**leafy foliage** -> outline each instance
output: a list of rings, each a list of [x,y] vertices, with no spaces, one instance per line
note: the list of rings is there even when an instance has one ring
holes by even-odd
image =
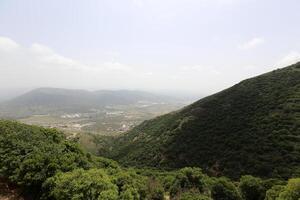
[[[79,147],[77,143],[65,139],[62,133],[54,129],[49,129],[22,124],[17,122],[0,120],[0,177],[6,179],[22,188],[24,194],[32,199],[104,199],[111,200],[115,199],[128,200],[140,200],[147,199],[160,200],[164,198],[164,189],[159,181],[153,178],[137,174],[135,170],[131,169],[121,169],[117,163],[111,160],[101,157],[97,157],[85,152]]]
[[[280,192],[279,197],[275,199],[278,200],[299,200],[300,198],[300,178],[295,178],[297,179],[290,179],[287,185],[283,190],[284,191]]]
[[[242,177],[241,178],[239,188],[241,192],[243,199],[248,200],[264,200],[265,196],[265,188],[263,187],[263,183],[261,179],[250,176],[244,176]]]
[[[276,200],[276,199],[283,190],[284,188],[284,186],[280,185],[276,185],[274,186],[266,192],[266,195],[265,200]]]
[[[171,187],[170,191],[171,193],[171,197],[179,196],[186,191],[192,190],[193,191],[198,193],[202,193],[206,192],[208,184],[207,185],[208,179],[208,177],[202,173],[202,170],[198,168],[184,168],[180,170],[179,170],[176,175]]]
[[[213,181],[211,189],[211,194],[213,199],[216,200],[241,200],[241,197],[238,190],[234,184],[230,181],[224,177],[220,178],[219,178]]]
[[[0,121],[0,176],[7,176],[11,181],[30,188],[33,189],[39,190],[41,185],[47,178],[52,176],[59,171],[69,171],[78,168],[82,168],[86,169],[91,167],[92,163],[87,155],[73,142],[64,140],[63,135],[55,129],[45,129],[40,127],[30,126],[8,121]]]
[[[71,199],[78,200],[82,199],[83,200],[87,199],[94,200],[101,199],[114,200],[118,199],[118,190],[117,186],[112,183],[109,176],[101,169],[93,169],[86,171],[82,169],[78,169],[71,172],[61,173],[56,174],[55,176],[50,178],[45,182],[44,187],[49,188],[50,191],[49,198],[53,198],[58,200]]]
[[[122,171],[117,163],[108,159],[94,156],[85,152],[74,142],[66,140],[61,132],[54,129],[48,129],[35,126],[31,126],[11,121],[0,121],[0,177],[8,178],[10,182],[15,183],[24,188],[25,193],[35,194],[33,198],[39,198],[42,194],[45,194],[53,189],[49,197],[58,198],[61,194],[63,199],[67,193],[73,194],[67,190],[71,188],[63,188],[64,183],[70,181],[69,186],[73,184],[78,184],[78,191],[82,192],[82,187],[88,187],[90,177],[94,177],[94,182],[91,186],[91,190],[99,191],[99,187],[103,184],[110,182],[116,190],[118,195],[119,190],[121,191],[131,187],[139,192],[136,182],[143,180],[141,178],[133,177],[132,173],[127,173],[131,182],[124,184],[124,188],[118,190],[117,180],[121,178]],[[104,193],[99,196],[109,193],[112,194],[113,190],[110,186],[109,188],[103,188]],[[121,175],[116,176],[100,170],[100,169],[113,171]],[[100,168],[99,171],[93,171],[92,168]],[[102,178],[104,183],[97,183]],[[43,184],[52,187],[42,187]],[[73,196],[82,195],[81,193],[75,195],[76,191]],[[78,179],[74,180],[76,176]],[[90,194],[94,196],[97,194]],[[132,180],[136,178],[136,181]]]

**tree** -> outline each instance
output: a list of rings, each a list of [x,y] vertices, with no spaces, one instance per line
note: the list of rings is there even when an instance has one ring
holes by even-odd
[[[215,179],[212,184],[211,191],[212,198],[215,200],[241,200],[241,197],[235,185],[227,179],[223,177],[221,178]]]
[[[135,171],[130,169],[131,170],[109,170],[109,174],[110,174],[112,178],[112,182],[117,186],[120,196],[120,199],[125,200],[132,200],[145,199],[147,191],[146,184],[146,178],[137,174],[136,173]]]
[[[276,185],[274,186],[266,192],[266,195],[265,200],[276,200],[276,199],[279,195],[284,189],[284,186],[280,185]]]
[[[63,133],[54,129],[48,129],[35,126],[30,126],[16,122],[0,120],[0,176],[8,178],[11,182],[20,184],[27,191],[38,196],[41,190],[41,186],[46,179],[53,176],[59,171],[65,172],[67,171],[71,171],[77,168],[82,168],[86,169],[90,168],[92,164],[82,149],[76,143],[65,140]]]
[[[300,198],[300,178],[294,178],[296,179],[291,179],[289,180],[287,185],[280,194],[277,200],[299,200]]]
[[[248,176],[242,176],[240,180],[239,188],[242,196],[245,200],[264,200],[265,196],[265,189],[263,186],[262,180],[260,178],[256,178],[252,176],[246,175]]]
[[[44,184],[44,188],[46,188],[50,191],[47,198],[53,198],[57,200],[63,200],[67,199],[74,200],[96,200],[100,199],[111,200],[118,200],[118,190],[117,186],[112,183],[112,181],[105,171],[101,169],[93,169],[89,170],[77,169],[71,172],[61,173],[56,174],[55,176],[48,179]]]
[[[147,192],[148,192],[147,199],[156,200],[164,200],[164,189],[160,182],[154,177],[150,177],[148,180],[147,187],[148,185]]]
[[[182,191],[191,190],[191,189],[196,190],[201,193],[201,191],[202,193],[207,185],[206,182],[206,176],[203,174],[201,169],[199,168],[191,168],[187,167],[178,171],[178,172],[176,175],[173,183],[170,190],[171,190],[171,196],[174,196],[178,194],[176,193],[181,193]]]

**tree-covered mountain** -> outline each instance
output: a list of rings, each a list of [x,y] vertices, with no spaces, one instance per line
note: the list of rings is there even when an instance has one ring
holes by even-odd
[[[136,166],[144,166],[168,168],[177,168],[189,166],[197,166],[214,175],[226,175],[236,178],[244,174],[250,174],[265,177],[281,177],[285,178],[300,175],[300,63],[267,73],[241,82],[230,88],[208,97],[202,99],[178,111],[146,121],[115,141],[113,148],[106,155],[121,162],[125,165]]]
[[[142,91],[120,90],[112,91],[114,90],[100,90],[96,91],[78,90],[51,88],[40,88],[31,91],[6,102],[0,103],[0,116],[9,117],[22,117],[37,114],[45,114],[61,112],[88,112],[93,109],[98,109],[106,106],[127,105],[135,104],[139,102],[158,103],[172,103],[179,101],[175,98]]]

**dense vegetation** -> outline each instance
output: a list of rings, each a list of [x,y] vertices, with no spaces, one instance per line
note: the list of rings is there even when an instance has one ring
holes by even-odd
[[[261,177],[268,177],[287,178],[300,175],[300,63],[256,77],[244,81],[228,89],[203,99],[181,110],[144,122],[117,140],[111,151],[99,151],[100,155],[105,155],[117,160],[127,166],[170,168],[179,168],[187,166],[197,166],[202,168],[210,174],[219,176],[224,175],[236,179],[245,174],[250,174]]]
[[[15,122],[5,121],[0,121],[0,176],[7,178],[12,182],[22,185],[26,191],[27,187],[30,191],[39,192],[44,181],[55,174],[60,171],[62,172],[71,171],[78,168],[87,169],[94,167],[118,167],[115,162],[102,158],[96,158],[82,151],[75,142],[65,140],[63,134],[53,129],[47,129],[39,127],[26,125]]]
[[[69,141],[65,139],[62,133],[54,129],[47,129],[35,126],[31,126],[9,121],[0,121],[0,180],[6,180],[20,188],[24,197],[30,199],[41,199],[64,200],[68,199],[79,200],[159,200],[167,199],[178,200],[298,200],[300,197],[300,179],[290,179],[288,183],[284,181],[274,179],[264,180],[250,176],[242,176],[239,182],[233,182],[225,177],[215,178],[210,177],[204,174],[200,168],[187,168],[171,171],[164,171],[144,169],[125,169],[120,167],[116,162],[103,158],[93,156],[85,152],[73,141]]]

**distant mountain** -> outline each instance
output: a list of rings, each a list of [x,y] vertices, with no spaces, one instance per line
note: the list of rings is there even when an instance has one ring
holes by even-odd
[[[155,103],[165,103],[176,102],[176,99],[167,96],[159,95],[141,91],[119,90],[114,91],[108,90],[91,91],[81,90],[76,90],[52,88],[40,88],[31,91],[6,102],[0,103],[0,116],[9,117],[22,117],[35,114],[46,114],[60,112],[88,112],[92,109],[102,108],[106,106],[127,105],[136,104],[140,102]]]
[[[0,103],[4,102],[21,95],[30,90],[27,89],[25,88],[0,88]]]
[[[215,175],[227,175],[236,178],[244,174],[251,174],[263,177],[286,177],[300,175],[300,63],[246,80],[230,88],[208,97],[202,99],[183,109],[145,122],[135,128],[119,138],[114,144],[113,149],[108,156],[121,162],[125,165],[136,166],[144,166],[168,168],[177,168],[185,166],[198,166]]]

